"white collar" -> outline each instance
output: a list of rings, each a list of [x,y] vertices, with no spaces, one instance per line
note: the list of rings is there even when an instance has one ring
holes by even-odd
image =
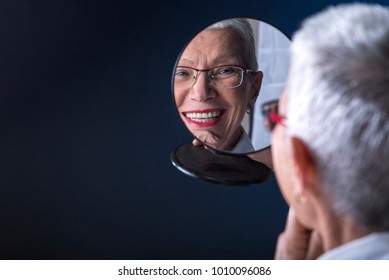
[[[376,232],[342,245],[323,254],[317,259],[326,260],[332,259],[343,260],[349,260],[353,259],[366,260],[389,259],[389,232]]]

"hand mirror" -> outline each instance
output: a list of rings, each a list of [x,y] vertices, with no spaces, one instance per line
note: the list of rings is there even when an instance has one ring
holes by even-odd
[[[212,24],[197,34],[183,49],[177,60],[173,73],[172,82],[173,100],[180,118],[185,126],[195,139],[194,143],[189,143],[176,148],[171,155],[172,164],[186,174],[213,182],[234,185],[243,185],[262,182],[269,178],[271,171],[270,146],[270,134],[267,128],[264,106],[277,101],[285,83],[289,59],[288,52],[290,39],[274,27],[262,21],[246,18],[231,18]],[[268,162],[259,162],[253,160],[246,155],[254,153],[267,154]]]

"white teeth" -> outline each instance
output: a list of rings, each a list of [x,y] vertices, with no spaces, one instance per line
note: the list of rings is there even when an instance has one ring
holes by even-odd
[[[215,112],[201,113],[186,113],[185,116],[190,119],[201,122],[205,122],[213,120],[215,118],[220,116],[221,112],[219,111],[213,111]]]
[[[191,119],[194,118],[198,119],[205,118],[214,118],[219,116],[220,114],[220,112],[219,112],[213,111],[215,112],[203,113],[186,113],[186,117],[191,118]]]

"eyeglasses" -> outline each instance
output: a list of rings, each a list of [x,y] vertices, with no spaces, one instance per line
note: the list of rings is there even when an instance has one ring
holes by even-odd
[[[278,114],[278,105],[279,101],[277,100],[273,100],[275,101],[270,101],[263,104],[262,107],[262,113],[265,119],[265,127],[271,132],[272,132],[276,125],[280,124],[285,127],[288,125],[286,124],[287,120],[286,117],[282,116]]]
[[[216,87],[221,88],[234,88],[239,87],[242,83],[244,75],[255,71],[243,68],[239,66],[231,65],[222,65],[207,69],[196,69],[191,67],[177,66],[175,73],[175,78],[174,80],[175,86],[182,88],[186,88],[191,86],[195,84],[199,76],[200,72],[207,72],[208,78],[211,84]]]

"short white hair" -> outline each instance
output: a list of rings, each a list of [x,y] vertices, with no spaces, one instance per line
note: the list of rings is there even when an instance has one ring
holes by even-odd
[[[314,156],[328,200],[338,214],[350,217],[362,227],[368,229],[389,230],[389,8],[378,5],[354,3],[329,7],[324,11],[304,21],[302,27],[292,38],[290,71],[287,83],[288,101],[287,115],[288,119],[288,134],[297,136],[304,141]]]
[[[258,70],[258,63],[256,53],[256,48],[253,30],[249,22],[246,18],[231,18],[217,22],[206,28],[208,30],[218,29],[218,30],[222,29],[231,28],[242,38],[243,42],[244,49],[242,50],[243,54],[244,63],[248,65],[245,65],[252,70]]]

